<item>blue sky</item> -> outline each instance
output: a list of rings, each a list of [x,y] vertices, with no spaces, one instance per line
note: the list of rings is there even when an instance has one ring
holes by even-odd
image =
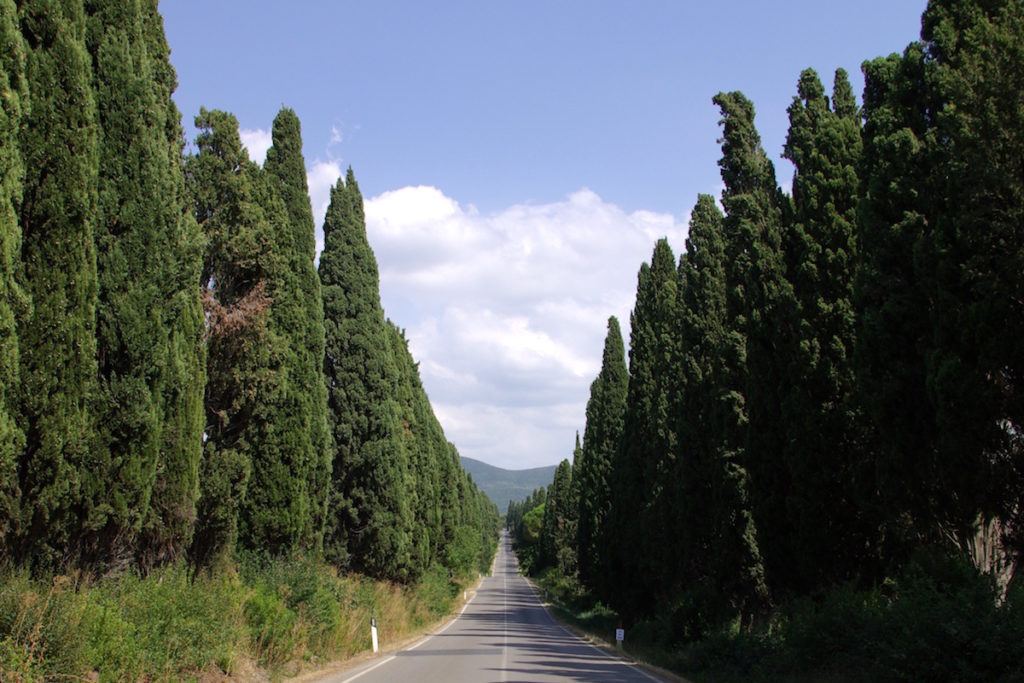
[[[811,65],[830,84],[834,68],[845,67],[860,92],[859,64],[867,58],[900,50],[917,36],[924,0],[740,2],[469,1],[437,2],[293,2],[177,0],[160,4],[180,81],[176,99],[188,125],[201,105],[235,112],[252,155],[260,159],[272,118],[282,105],[292,106],[302,120],[313,207],[321,216],[327,189],[346,165],[354,166],[366,199],[370,237],[381,265],[383,302],[389,315],[407,329],[428,391],[450,439],[467,455],[510,468],[554,463],[571,453],[574,431],[582,428],[587,389],[599,364],[605,319],[614,313],[627,325],[637,269],[658,236],[665,235],[681,250],[687,216],[698,192],[718,192],[717,113],[709,100],[717,91],[741,89],[755,102],[761,135],[785,185],[791,172],[778,158],[785,137],[786,113],[800,70]]]

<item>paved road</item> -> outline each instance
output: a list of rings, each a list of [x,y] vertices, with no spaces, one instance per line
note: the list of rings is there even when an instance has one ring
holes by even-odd
[[[403,651],[381,657],[329,679],[330,683],[374,683],[397,682],[428,683],[539,683],[555,681],[582,681],[600,683],[647,683],[661,680],[632,665],[613,658],[576,637],[556,623],[543,607],[527,582],[518,572],[517,561],[503,535],[498,551],[493,575],[484,579],[476,594],[459,617]]]

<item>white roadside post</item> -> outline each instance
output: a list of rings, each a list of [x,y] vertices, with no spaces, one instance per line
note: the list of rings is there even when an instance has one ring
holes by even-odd
[[[623,644],[624,638],[624,629],[620,626],[615,632],[616,645],[620,650]]]
[[[376,619],[375,617],[371,617],[371,633],[372,647],[373,653],[377,653],[379,648],[378,645],[378,633]]]

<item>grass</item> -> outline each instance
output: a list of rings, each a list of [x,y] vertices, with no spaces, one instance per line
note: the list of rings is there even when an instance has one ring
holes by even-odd
[[[306,559],[268,561],[243,557],[237,564],[217,573],[191,578],[183,566],[164,567],[143,578],[133,575],[96,579],[79,574],[35,579],[22,569],[0,569],[0,680],[22,683],[53,680],[148,681],[195,680],[231,675],[255,667],[264,669],[273,680],[333,660],[344,659],[370,648],[369,624],[371,616],[377,617],[382,645],[397,641],[449,614],[465,582],[450,579],[444,568],[433,568],[414,586],[401,586],[354,575],[340,575],[322,562]]]

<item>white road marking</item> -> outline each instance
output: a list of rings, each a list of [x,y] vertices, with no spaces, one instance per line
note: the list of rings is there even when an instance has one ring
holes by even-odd
[[[661,679],[656,678],[645,671],[637,665],[617,657],[612,656],[602,649],[585,640],[579,636],[563,626],[554,618],[540,599],[532,584],[524,578],[523,580],[533,593],[538,602],[553,624],[557,626],[569,636],[573,639],[591,648],[609,660],[616,662],[633,669],[649,680],[659,683],[664,683]]]
[[[395,659],[395,654],[378,663],[340,682],[343,683],[349,683],[385,664]]]
[[[427,642],[433,637],[442,633],[452,626],[464,613],[476,596],[478,592],[474,591],[473,596],[469,598],[463,606],[459,613],[443,627],[435,632],[428,635],[413,645],[398,652],[406,652],[414,650]],[[341,681],[340,683],[348,683],[381,666],[395,659],[397,655],[392,655],[387,658],[368,668],[348,678]]]
[[[505,557],[505,565],[503,569],[503,605],[504,625],[503,629],[504,635],[504,639],[502,665],[502,682],[507,681],[508,636],[507,629],[508,614],[507,603],[508,567],[508,561]]]

